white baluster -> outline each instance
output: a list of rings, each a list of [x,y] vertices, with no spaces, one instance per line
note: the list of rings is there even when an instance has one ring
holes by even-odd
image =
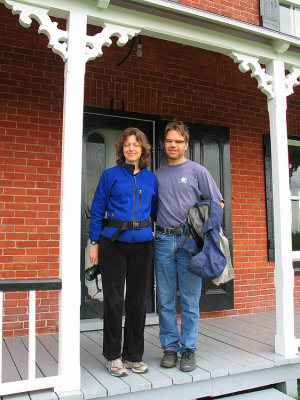
[[[28,379],[30,380],[34,380],[35,378],[35,372],[36,350],[36,292],[32,290],[32,291],[29,292],[29,346],[28,351],[29,349],[28,362]]]

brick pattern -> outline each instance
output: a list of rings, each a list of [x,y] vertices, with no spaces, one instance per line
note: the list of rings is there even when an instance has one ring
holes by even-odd
[[[24,29],[5,7],[1,5],[0,92],[0,177],[1,181],[0,190],[0,263],[1,279],[30,279],[59,277],[59,239],[61,148],[63,81],[63,63],[47,49],[48,40],[45,35],[37,35],[38,24],[34,23],[31,29]],[[28,323],[28,293],[5,293],[4,310],[4,336],[23,335],[26,331]],[[40,333],[56,331],[57,325],[57,292],[37,294],[37,325]]]
[[[275,308],[274,263],[269,263],[267,257],[267,241],[262,133],[268,133],[269,127],[266,97],[257,88],[257,81],[250,77],[250,73],[242,74],[232,60],[222,55],[157,39],[142,37],[143,57],[137,58],[134,51],[121,66],[116,66],[128,52],[130,43],[120,49],[115,43],[109,48],[104,48],[104,56],[87,63],[85,87],[85,104],[100,107],[109,107],[111,98],[115,100],[115,108],[121,108],[121,99],[125,104],[125,110],[158,114],[164,119],[178,118],[190,122],[230,126],[232,189],[233,255],[236,276],[235,283],[235,310],[201,314],[202,318],[267,311]],[[21,28],[15,16],[2,5],[0,9],[1,24],[0,29],[0,196],[0,263],[1,279],[58,277],[59,233],[59,218],[63,84],[64,66],[62,60],[47,48],[48,40],[44,35],[37,35],[37,23],[28,29]],[[4,308],[4,334],[8,336],[25,334],[28,324],[28,298],[26,293],[6,293]],[[57,328],[57,292],[44,292],[37,295],[37,320],[39,333],[54,332]],[[300,88],[295,88],[295,94],[288,99],[288,125],[290,135],[300,135]],[[298,276],[295,280],[295,302],[300,303],[300,284]],[[96,33],[91,26],[88,31]]]
[[[3,337],[18,336],[24,336],[28,334],[28,327],[29,315],[28,311],[29,305],[29,297],[28,292],[7,292],[4,296],[4,300],[3,305],[4,309],[3,322]],[[58,291],[46,292],[36,292],[36,325],[38,333],[52,333],[58,331],[58,320],[59,316],[58,307]]]
[[[179,3],[183,4],[221,15],[233,18],[242,21],[254,24],[259,25],[259,0],[251,0],[247,1],[243,0],[233,0],[229,1],[219,0],[179,0]]]

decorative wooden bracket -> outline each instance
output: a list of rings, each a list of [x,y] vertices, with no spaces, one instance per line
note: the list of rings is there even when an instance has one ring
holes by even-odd
[[[117,45],[120,47],[124,46],[127,42],[135,36],[140,33],[140,30],[123,26],[103,22],[103,30],[99,33],[93,36],[88,36],[86,41],[87,45],[86,52],[86,61],[92,60],[99,56],[103,55],[102,47],[105,46],[109,47],[112,43],[110,37],[114,36],[118,37]]]
[[[48,37],[49,41],[48,47],[52,49],[54,53],[60,55],[65,62],[67,58],[67,48],[68,32],[57,27],[58,23],[52,21],[48,14],[49,9],[35,6],[18,2],[13,0],[4,0],[4,4],[5,4],[7,8],[12,9],[12,14],[19,14],[19,21],[22,26],[26,28],[30,27],[33,18],[40,24],[39,33],[44,33]]]
[[[239,67],[240,71],[244,73],[250,70],[252,71],[251,76],[256,78],[258,82],[258,87],[263,93],[267,95],[268,99],[272,99],[274,95],[273,90],[273,80],[272,76],[266,73],[264,67],[263,69],[259,63],[259,59],[254,57],[239,53],[233,52],[229,55],[234,61],[235,63],[239,63]]]
[[[12,9],[12,14],[19,14],[19,21],[22,26],[28,28],[31,24],[33,19],[37,21],[40,25],[38,32],[43,33],[48,37],[49,41],[48,47],[52,49],[54,53],[60,55],[65,62],[68,57],[68,50],[67,46],[68,40],[68,31],[59,29],[57,22],[53,22],[49,16],[49,9],[32,5],[22,3],[15,0],[3,0],[7,8]],[[103,28],[101,32],[93,36],[86,36],[86,43],[85,62],[94,59],[103,54],[102,49],[103,45],[109,47],[112,43],[110,38],[113,36],[118,36],[117,44],[119,47],[123,46],[136,35],[140,33],[140,30],[128,27],[103,22],[102,25]]]
[[[233,62],[239,63],[239,68],[242,73],[246,72],[251,69],[252,72],[251,77],[255,77],[258,82],[258,87],[261,91],[267,95],[268,99],[272,99],[274,95],[273,90],[273,77],[265,72],[265,69],[261,67],[259,63],[259,59],[257,58],[246,55],[239,53],[233,52],[229,55],[235,61]],[[285,76],[285,95],[288,96],[294,92],[293,87],[300,85],[300,69],[292,67],[289,69],[290,73]]]
[[[285,78],[286,84],[285,82],[286,90],[286,94],[287,96],[293,93],[294,92],[293,88],[299,85],[300,85],[300,69],[298,68],[291,67],[289,70],[290,72]]]

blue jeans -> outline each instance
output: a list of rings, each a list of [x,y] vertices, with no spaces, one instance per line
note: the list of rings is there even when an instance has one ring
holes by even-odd
[[[186,348],[197,351],[197,339],[199,319],[199,303],[202,285],[202,278],[195,275],[187,270],[187,266],[192,256],[182,248],[178,248],[178,243],[182,236],[170,235],[156,230],[154,244],[154,254],[159,317],[160,331],[160,339],[163,350],[173,350],[182,353]],[[177,324],[176,298],[177,292],[177,281],[179,286],[182,311],[181,312],[181,332],[179,336]]]

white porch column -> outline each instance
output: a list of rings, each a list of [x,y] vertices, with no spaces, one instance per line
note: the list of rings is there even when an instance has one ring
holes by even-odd
[[[273,77],[273,97],[268,99],[268,106],[270,125],[270,131],[272,162],[273,202],[275,246],[275,278],[276,300],[276,323],[275,352],[282,355],[290,357],[295,355],[297,351],[296,340],[294,334],[294,302],[293,298],[294,280],[294,275],[292,257],[291,224],[291,206],[289,180],[289,170],[286,113],[287,105],[286,101],[285,70],[283,61],[272,60],[267,66],[267,73]]]
[[[81,229],[81,184],[82,162],[82,143],[85,65],[87,61],[102,55],[102,47],[111,45],[111,36],[118,36],[117,45],[124,46],[132,37],[140,32],[138,29],[109,24],[102,21],[103,31],[91,37],[86,35],[87,19],[80,6],[71,10],[68,19],[68,57],[65,66],[63,133],[62,158],[62,184],[61,217],[60,271],[62,282],[62,289],[60,298],[59,372],[61,379],[61,386],[54,389],[59,392],[65,392],[72,391],[72,399],[78,399],[82,397],[80,390],[80,303],[81,296],[80,269]]]
[[[80,279],[81,217],[81,186],[82,152],[83,109],[84,95],[85,56],[86,42],[86,28],[87,22],[85,13],[80,12],[80,8],[70,11],[67,23],[68,37],[68,57],[65,65],[64,86],[63,130],[62,159],[61,237],[60,248],[60,273],[62,281],[62,287],[60,298],[59,343],[59,373],[61,377],[61,386],[54,390],[63,392],[80,390],[80,294],[81,290]]]
[[[300,70],[291,67],[291,74],[285,75],[285,62],[274,59],[267,64],[267,73],[261,66],[258,58],[243,54],[234,52],[229,55],[239,65],[239,69],[243,72],[251,70],[251,77],[255,77],[258,82],[258,88],[267,95],[270,126],[272,165],[273,197],[275,244],[275,267],[274,280],[276,292],[276,321],[275,352],[287,357],[291,357],[297,354],[297,343],[294,334],[294,302],[293,298],[294,276],[292,257],[291,222],[291,206],[289,180],[288,145],[286,115],[287,104],[286,99],[289,94],[293,93],[293,86],[299,85]]]

